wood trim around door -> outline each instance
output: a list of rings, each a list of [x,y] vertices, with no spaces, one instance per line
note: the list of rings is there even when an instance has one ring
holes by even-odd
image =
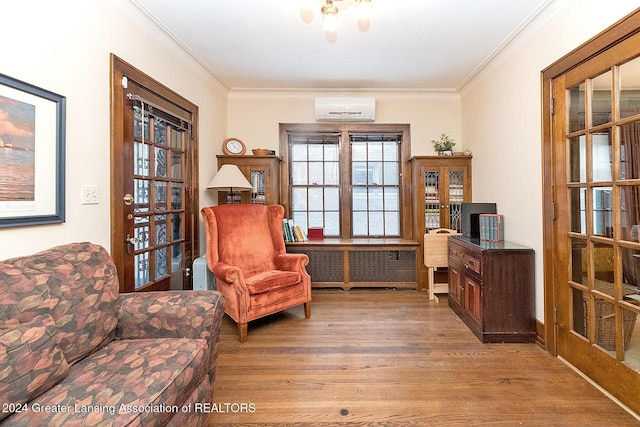
[[[118,221],[122,221],[123,213],[120,203],[113,203],[113,188],[123,188],[122,175],[113,169],[113,158],[120,158],[124,155],[119,149],[122,145],[124,134],[122,118],[124,114],[122,77],[125,76],[159,96],[155,100],[160,106],[172,104],[191,113],[192,135],[191,155],[187,162],[187,170],[191,177],[190,190],[192,196],[193,204],[191,208],[192,215],[191,224],[185,227],[191,234],[191,245],[185,245],[185,258],[194,260],[200,255],[199,244],[199,204],[198,197],[199,193],[198,178],[199,173],[198,134],[198,106],[188,100],[142,72],[112,53],[110,57],[110,126],[112,199],[111,204],[111,255],[116,265],[123,265],[125,255],[122,243],[122,236],[114,235],[114,225]],[[123,273],[118,270],[119,280],[123,283]]]
[[[543,170],[543,233],[544,309],[544,324],[542,340],[548,352],[556,356],[558,355],[555,321],[555,312],[557,305],[557,291],[555,286],[554,255],[555,230],[554,221],[557,215],[555,211],[553,165],[556,160],[553,153],[553,127],[552,85],[554,79],[628,38],[640,32],[640,10],[639,8],[613,25],[541,71],[542,101],[542,148]]]

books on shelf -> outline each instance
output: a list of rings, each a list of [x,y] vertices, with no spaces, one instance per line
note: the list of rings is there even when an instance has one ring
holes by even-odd
[[[499,242],[504,241],[504,219],[502,214],[479,214],[480,241]]]
[[[293,220],[284,218],[283,221],[283,237],[286,242],[303,242],[308,240],[307,236],[303,231],[300,226],[294,224]]]
[[[438,209],[426,209],[425,212],[425,225],[426,229],[440,228],[440,210]]]

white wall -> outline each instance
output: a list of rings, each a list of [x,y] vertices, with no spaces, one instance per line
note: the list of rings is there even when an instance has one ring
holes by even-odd
[[[462,127],[465,146],[473,151],[473,201],[494,201],[505,218],[505,235],[508,240],[534,248],[536,252],[536,318],[544,320],[542,216],[541,71],[548,66],[638,7],[637,1],[625,0],[609,0],[603,8],[603,2],[596,0],[557,1],[551,7],[558,15],[550,21],[533,22],[526,40],[516,40],[523,44],[493,61],[483,73],[474,79],[462,90]]]
[[[215,155],[220,149],[215,141],[221,141],[226,136],[226,90],[199,65],[182,53],[165,37],[151,29],[149,23],[124,0],[4,0],[1,9],[0,37],[2,45],[1,73],[65,96],[67,100],[66,139],[66,220],[64,224],[0,229],[0,259],[26,254],[71,241],[92,241],[110,248],[110,148],[109,54],[113,53],[199,106],[200,122],[200,184],[202,189],[215,170]],[[99,205],[81,205],[80,196],[82,184],[99,185]],[[201,189],[201,204],[211,204],[213,198]]]
[[[237,137],[245,142],[248,152],[253,148],[267,148],[279,151],[279,123],[315,123],[314,96],[371,96],[376,98],[376,123],[399,123],[411,125],[412,155],[435,155],[431,139],[437,139],[444,131],[456,141],[455,151],[462,151],[464,146],[461,136],[461,113],[459,95],[449,93],[404,93],[374,92],[345,94],[316,92],[277,94],[241,93],[231,91],[228,105],[228,128],[229,136]]]

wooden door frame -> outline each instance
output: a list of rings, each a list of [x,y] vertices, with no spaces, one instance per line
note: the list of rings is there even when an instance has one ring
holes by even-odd
[[[631,36],[640,32],[640,9],[637,9],[605,30],[549,66],[541,72],[542,98],[542,118],[543,222],[543,240],[544,322],[543,329],[538,332],[538,336],[549,353],[557,357],[558,353],[556,318],[556,310],[558,306],[557,295],[558,290],[556,281],[555,262],[556,225],[555,218],[559,217],[561,213],[555,212],[555,194],[554,165],[555,159],[553,149],[553,116],[552,112],[553,92],[553,81],[570,70],[582,64],[593,57],[602,53]]]
[[[195,260],[199,255],[199,196],[198,112],[198,106],[192,103],[183,97],[111,53],[110,58],[110,131],[111,209],[110,221],[111,255],[116,266],[124,265],[125,251],[122,236],[115,234],[115,224],[123,221],[123,204],[115,201],[115,189],[123,188],[123,179],[122,174],[114,168],[114,159],[121,159],[125,156],[123,152],[124,126],[119,117],[123,117],[123,102],[124,90],[122,84],[122,77],[126,76],[148,90],[161,96],[168,102],[176,105],[192,114],[192,157],[185,160],[192,163],[189,165],[191,172],[191,194],[193,219],[189,227],[185,227],[185,234],[190,227],[191,233],[191,245],[184,248],[184,258]],[[124,272],[118,269],[121,292],[124,282]],[[188,264],[183,268],[192,268]]]

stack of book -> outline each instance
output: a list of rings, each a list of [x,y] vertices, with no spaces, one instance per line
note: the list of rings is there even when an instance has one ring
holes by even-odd
[[[284,218],[283,221],[283,235],[285,242],[303,242],[309,240],[305,234],[302,230],[300,226],[294,224],[293,220]]]
[[[504,220],[503,215],[499,214],[479,214],[480,241],[500,242],[504,240]]]

